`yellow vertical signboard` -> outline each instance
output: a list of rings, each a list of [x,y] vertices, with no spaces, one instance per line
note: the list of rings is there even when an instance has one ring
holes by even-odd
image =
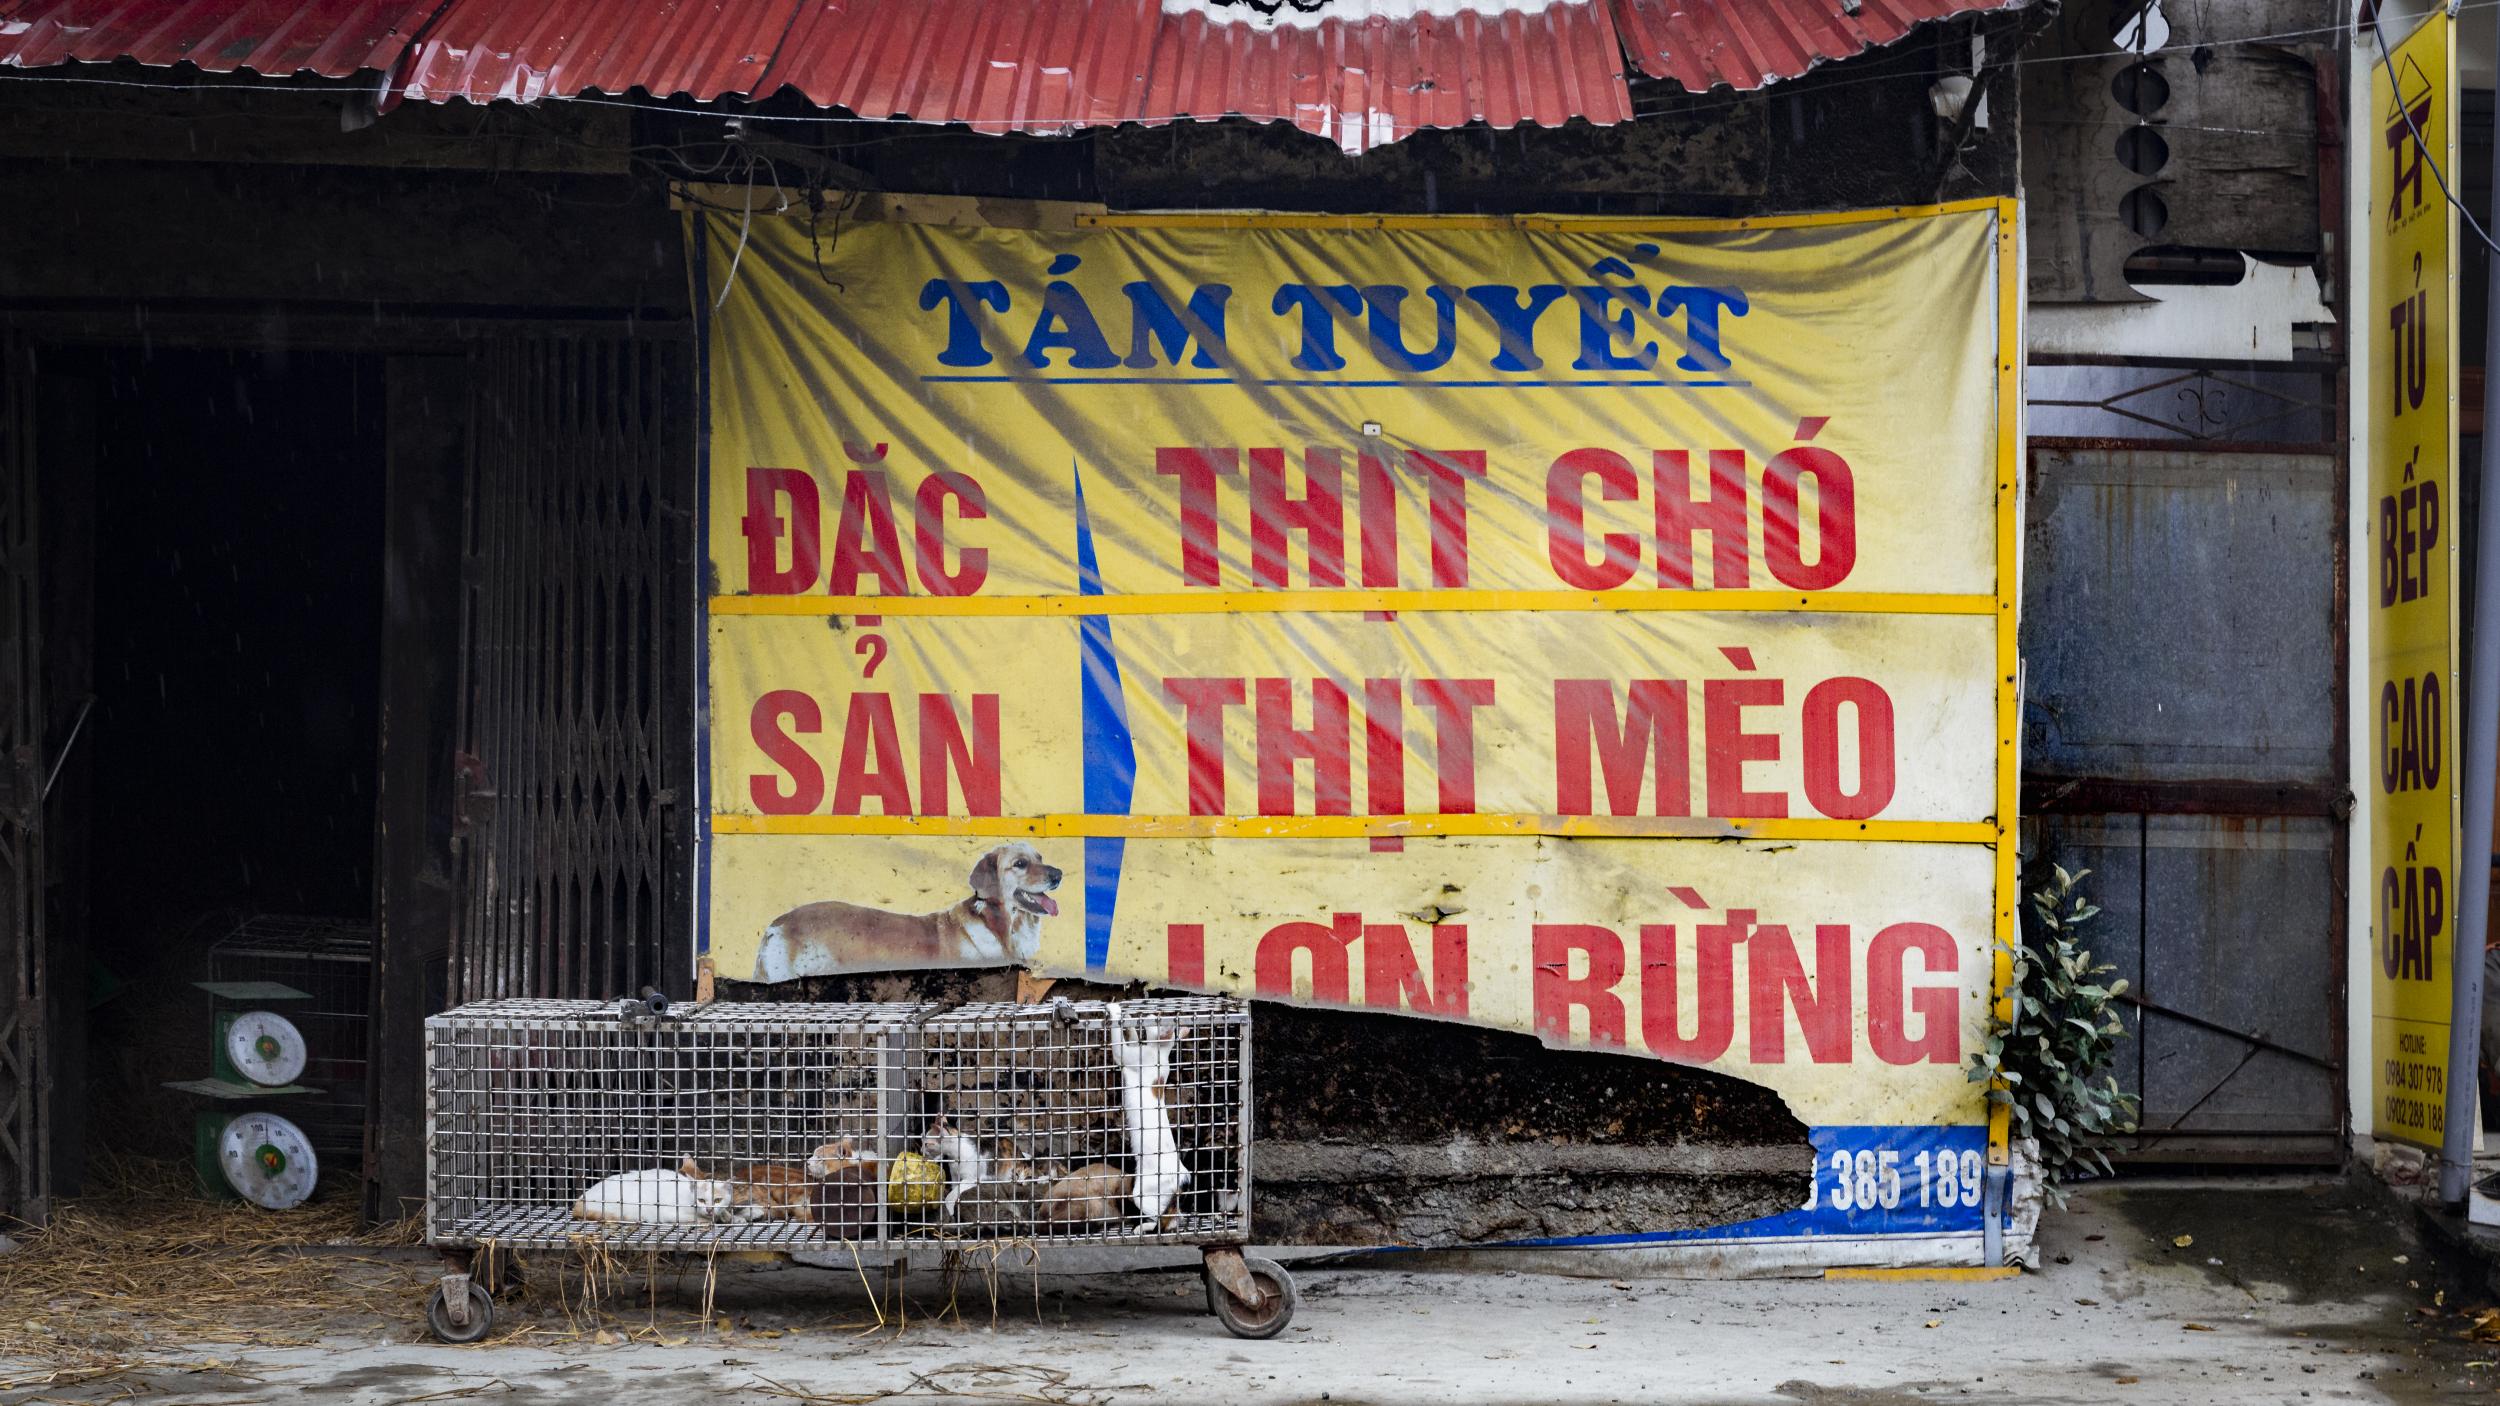
[[[2353,389],[2369,425],[2366,541],[2371,563],[2367,601],[2372,777],[2373,1064],[2377,1080],[2376,1135],[2438,1146],[2444,1129],[2458,842],[2458,618],[2455,369],[2457,219],[2435,173],[2456,171],[2455,76],[2451,18],[2436,10],[2375,67],[2366,133],[2374,239],[2367,274],[2368,302],[2357,312],[2370,340],[2370,384]]]

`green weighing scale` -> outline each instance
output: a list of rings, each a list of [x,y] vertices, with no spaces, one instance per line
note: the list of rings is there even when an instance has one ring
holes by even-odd
[[[299,1029],[282,1015],[264,1008],[268,1003],[310,999],[309,994],[275,982],[196,982],[218,1001],[210,1078],[167,1082],[166,1087],[211,1100],[195,1118],[194,1173],[200,1192],[213,1199],[240,1199],[269,1210],[289,1210],[309,1199],[318,1181],[318,1161],[304,1132],[289,1119],[265,1110],[236,1107],[272,1099],[320,1092],[296,1083],[306,1067],[308,1050]]]

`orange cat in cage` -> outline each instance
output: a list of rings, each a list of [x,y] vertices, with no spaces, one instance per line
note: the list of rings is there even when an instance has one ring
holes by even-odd
[[[804,1223],[814,1221],[815,1184],[830,1179],[835,1169],[857,1160],[853,1145],[847,1141],[823,1143],[811,1153],[804,1168],[762,1162],[735,1167],[722,1179],[731,1185],[729,1221],[747,1223],[782,1220]],[[681,1163],[680,1172],[697,1180],[713,1180],[691,1156]]]

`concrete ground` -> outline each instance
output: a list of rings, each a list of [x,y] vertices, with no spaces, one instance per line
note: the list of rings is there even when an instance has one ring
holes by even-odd
[[[935,1273],[911,1280],[908,1321],[880,1327],[857,1275],[781,1269],[719,1275],[709,1331],[699,1278],[666,1283],[653,1295],[631,1274],[606,1286],[621,1298],[585,1311],[578,1280],[539,1264],[523,1302],[505,1308],[496,1341],[460,1349],[427,1341],[414,1317],[423,1264],[364,1265],[381,1314],[206,1341],[195,1332],[125,1328],[114,1367],[90,1344],[85,1370],[61,1355],[0,1360],[0,1402],[174,1401],[229,1406],[309,1400],[388,1406],[433,1402],[591,1401],[628,1406],[705,1398],[758,1403],[1013,1401],[1102,1406],[1118,1403],[1666,1402],[1737,1403],[2430,1401],[2492,1396],[2500,1387],[2500,1343],[2471,1340],[2477,1301],[2439,1277],[2402,1208],[2339,1177],[2129,1181],[2087,1190],[2043,1224],[2044,1268],[2014,1279],[1982,1282],[1795,1280],[1721,1282],[1558,1278],[1499,1270],[1413,1272],[1385,1259],[1360,1268],[1302,1268],[1300,1315],[1277,1341],[1237,1342],[1207,1316],[1194,1274],[1045,1277],[1002,1276],[994,1327],[988,1286],[976,1275],[955,1285],[957,1316],[936,1317],[948,1290]]]

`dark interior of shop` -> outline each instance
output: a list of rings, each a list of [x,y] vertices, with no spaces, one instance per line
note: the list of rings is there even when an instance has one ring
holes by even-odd
[[[246,921],[271,913],[370,922],[382,588],[383,434],[379,359],[332,353],[119,347],[68,353],[52,362],[56,463],[93,469],[46,476],[51,596],[54,737],[87,711],[56,785],[85,823],[61,826],[54,854],[55,1047],[63,1057],[61,1114],[54,1148],[74,1181],[82,1106],[88,1155],[188,1156],[195,1099],[163,1089],[160,1081],[208,1075],[215,1016],[203,980],[211,947]]]

